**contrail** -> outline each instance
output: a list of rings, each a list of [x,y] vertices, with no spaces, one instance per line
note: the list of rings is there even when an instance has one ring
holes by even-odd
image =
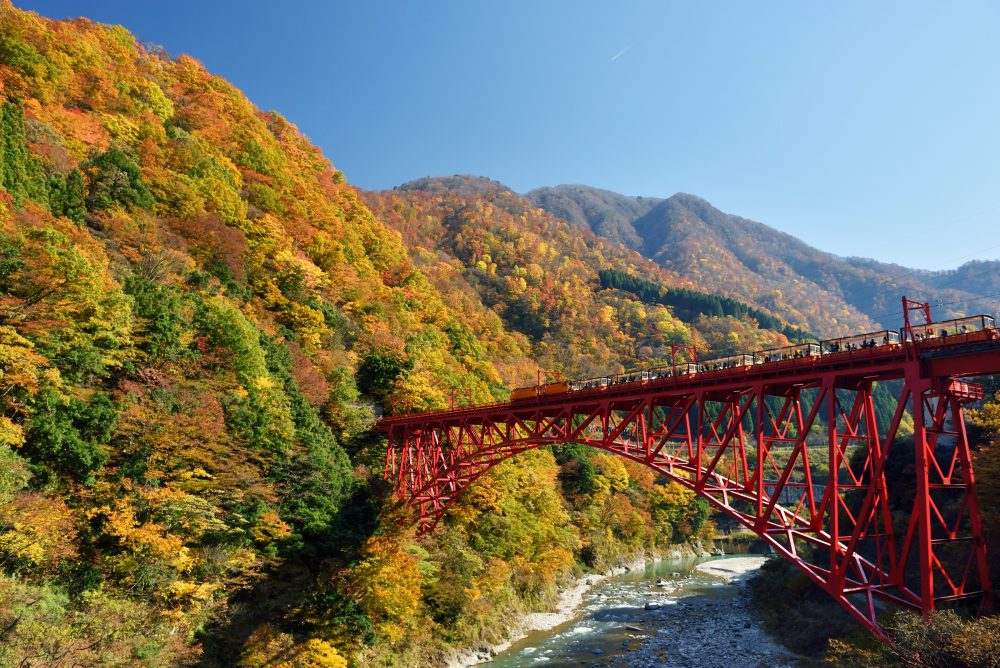
[[[633,45],[629,45],[609,59],[608,62],[609,63],[613,62],[619,58],[631,49]]]

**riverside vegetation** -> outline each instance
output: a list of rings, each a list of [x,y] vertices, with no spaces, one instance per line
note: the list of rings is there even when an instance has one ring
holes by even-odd
[[[0,584],[0,665],[315,666],[435,664],[450,648],[500,640],[510,616],[552,605],[560,583],[587,569],[602,569],[631,554],[708,538],[713,525],[703,501],[634,464],[575,446],[536,450],[504,464],[471,488],[432,536],[418,537],[380,480],[385,443],[371,432],[376,407],[399,402],[422,408],[505,399],[510,387],[534,382],[539,365],[575,376],[666,360],[671,342],[696,344],[702,351],[780,346],[797,322],[762,329],[750,310],[679,315],[669,304],[600,283],[601,270],[641,276],[664,289],[697,290],[696,285],[621,246],[570,226],[512,193],[359,192],[287,119],[255,108],[242,93],[188,56],[173,57],[116,26],[44,19],[0,0]]]

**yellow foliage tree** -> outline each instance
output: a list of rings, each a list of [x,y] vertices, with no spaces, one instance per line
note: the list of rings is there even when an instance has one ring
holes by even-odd
[[[403,549],[398,539],[387,535],[375,535],[367,540],[362,550],[360,562],[350,572],[348,588],[358,605],[368,614],[377,632],[383,635],[390,644],[399,642],[419,624],[421,603],[421,576],[415,557]]]
[[[332,644],[319,638],[312,638],[298,644],[292,636],[280,632],[266,624],[257,629],[247,640],[239,665],[242,668],[347,668],[348,662]]]
[[[26,492],[17,495],[12,504],[0,506],[0,553],[9,559],[18,560],[33,568],[54,566],[61,560],[76,555],[75,543],[76,533],[73,513],[61,499],[53,499],[36,492]]]

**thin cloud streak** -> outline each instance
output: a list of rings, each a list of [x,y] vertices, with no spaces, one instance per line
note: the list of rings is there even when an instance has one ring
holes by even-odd
[[[629,45],[609,59],[608,64],[615,61],[622,56],[632,48],[632,45]]]

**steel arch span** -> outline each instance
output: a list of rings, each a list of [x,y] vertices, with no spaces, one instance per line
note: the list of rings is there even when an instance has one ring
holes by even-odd
[[[973,600],[983,607],[991,607],[989,571],[962,407],[982,398],[982,386],[954,379],[958,376],[1000,371],[1000,342],[993,340],[950,348],[947,354],[906,344],[884,349],[868,349],[828,356],[578,390],[515,402],[389,417],[379,423],[388,440],[385,474],[400,499],[417,509],[421,530],[431,530],[463,490],[498,463],[533,448],[574,442],[602,449],[647,466],[695,492],[760,537],[814,581],[878,637],[886,637],[877,620],[880,600],[927,613],[948,601]],[[875,393],[891,396],[892,414],[877,414]],[[912,468],[913,475],[901,479],[898,470]]]

